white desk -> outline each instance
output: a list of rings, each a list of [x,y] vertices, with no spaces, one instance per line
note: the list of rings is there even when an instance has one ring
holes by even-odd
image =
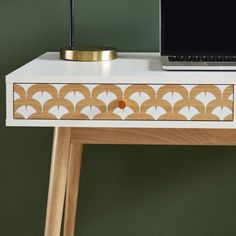
[[[8,75],[6,80],[7,86],[7,125],[14,126],[31,126],[98,127],[113,127],[188,128],[236,128],[234,117],[235,106],[234,100],[234,89],[236,82],[236,72],[167,72],[161,70],[159,55],[155,53],[121,53],[119,59],[109,62],[69,62],[59,60],[58,53],[47,53]],[[124,100],[128,104],[124,110],[117,109],[117,100]],[[75,106],[83,107],[82,111],[78,110]],[[80,111],[81,116],[77,115]],[[57,100],[60,95],[60,101]],[[103,111],[109,108],[109,111]]]
[[[151,144],[212,145],[236,145],[235,93],[236,77],[236,72],[168,72],[161,70],[160,59],[158,53],[119,53],[119,59],[108,62],[76,62],[60,61],[58,53],[47,53],[8,75],[6,79],[7,105],[7,114],[6,125],[11,126],[40,126],[55,127],[54,142],[49,189],[45,236],[59,236],[63,212],[65,193],[66,197],[64,235],[69,236],[74,235],[74,228],[79,180],[80,166],[83,144],[87,143],[108,144]]]

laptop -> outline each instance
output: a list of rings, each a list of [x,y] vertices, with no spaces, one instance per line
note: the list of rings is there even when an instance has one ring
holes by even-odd
[[[160,32],[161,36],[160,45],[162,67],[166,70],[236,70],[236,0],[160,0]]]

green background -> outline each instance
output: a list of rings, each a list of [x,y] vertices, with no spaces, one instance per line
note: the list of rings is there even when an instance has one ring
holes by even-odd
[[[76,235],[83,236],[141,236],[145,235],[154,236],[225,236],[236,236],[236,149],[228,147],[177,147],[147,146],[100,146],[92,145],[85,147],[82,169],[81,183],[76,230]],[[5,75],[27,62],[47,51],[52,51],[68,45],[68,0],[0,0],[0,109],[1,113],[0,144],[0,235],[35,236],[43,236],[49,173],[53,128],[5,128]],[[158,51],[158,0],[77,0],[77,42],[84,44],[116,45],[120,51]]]

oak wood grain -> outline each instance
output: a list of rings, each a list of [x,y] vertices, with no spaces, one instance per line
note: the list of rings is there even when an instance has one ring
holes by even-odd
[[[236,146],[236,130],[230,129],[164,129],[123,128],[56,128],[55,130],[49,189],[47,211],[45,232],[45,236],[59,236],[60,234],[65,194],[66,191],[66,201],[64,227],[64,236],[73,236],[74,234],[79,184],[80,173],[83,144],[129,144],[152,145],[219,145]]]
[[[230,129],[157,129],[149,128],[151,129],[135,128],[72,128],[71,133],[72,142],[76,142],[86,144],[132,144],[155,145],[213,145],[232,146],[236,145],[236,130]]]
[[[46,218],[45,231],[44,236],[60,236],[62,218],[63,214],[65,193],[66,187],[67,173],[69,156],[70,144],[70,128],[55,128],[54,133],[54,141],[53,146],[51,167],[50,176],[48,197]]]
[[[68,175],[67,181],[66,196],[65,208],[64,229],[64,236],[73,236],[75,227],[76,217],[77,203],[79,186],[80,174],[82,155],[83,145],[82,145],[78,143],[71,143],[70,158],[69,162]]]

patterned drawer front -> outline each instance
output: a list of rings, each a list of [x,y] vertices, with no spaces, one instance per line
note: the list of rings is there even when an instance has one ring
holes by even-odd
[[[145,85],[97,84],[14,84],[14,119],[33,119],[90,120],[135,120],[184,121],[188,120],[197,121],[233,121],[233,109],[234,105],[233,92],[234,85]]]

